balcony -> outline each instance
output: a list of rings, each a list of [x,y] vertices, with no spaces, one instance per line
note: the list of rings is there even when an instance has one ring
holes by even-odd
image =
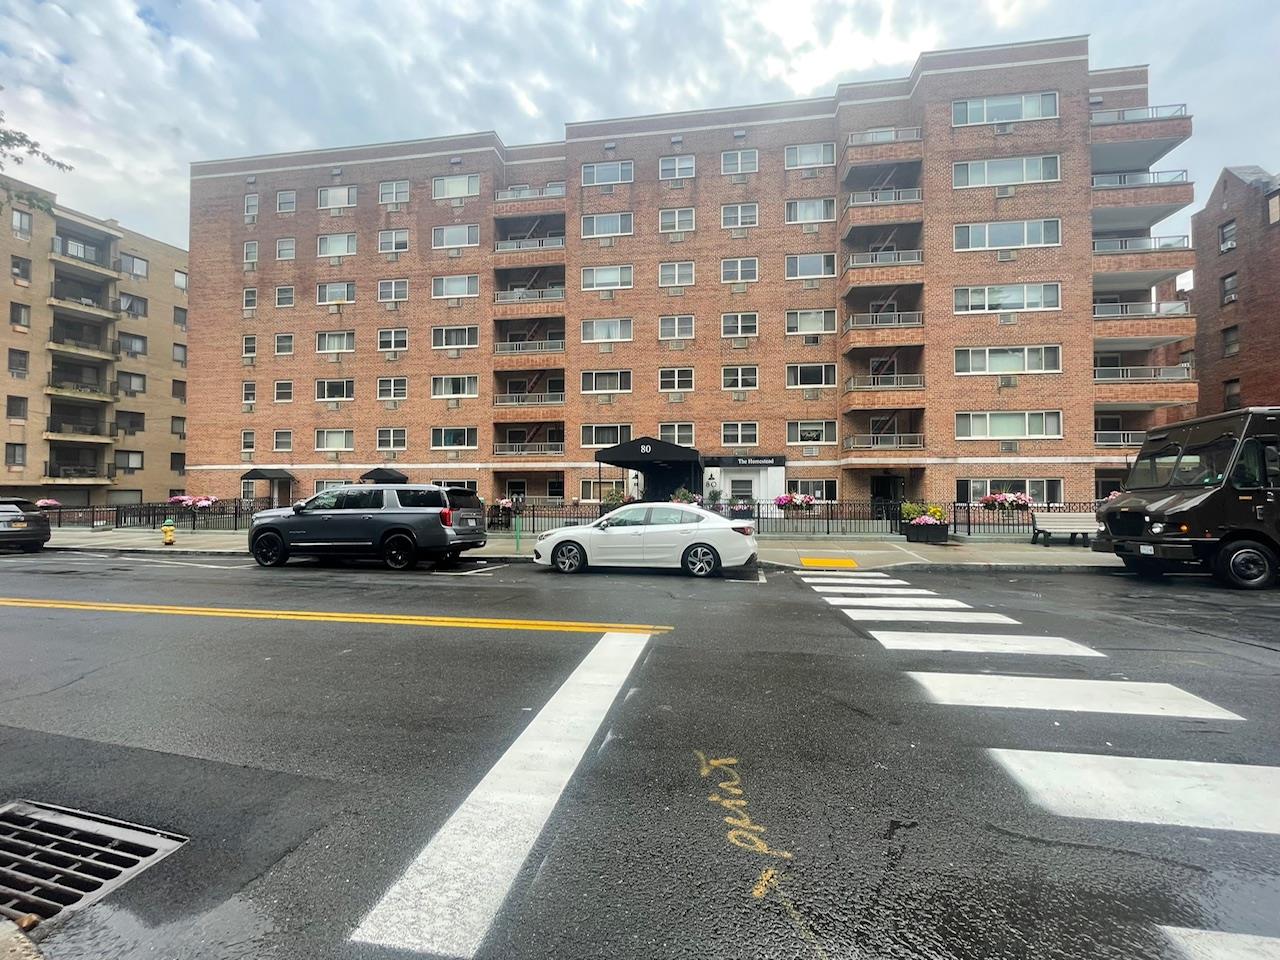
[[[493,364],[494,370],[509,371],[528,371],[545,369],[547,365],[546,357],[550,355],[563,354],[565,350],[564,330],[551,331],[546,339],[534,339],[511,342],[499,341],[495,342]]]
[[[118,359],[120,355],[119,342],[115,340],[107,341],[99,341],[76,336],[70,333],[55,329],[51,333],[46,345],[50,351],[59,354],[95,360],[110,361]]]
[[[854,434],[846,436],[842,443],[842,450],[886,450],[919,449],[924,448],[924,435],[920,433],[909,433],[895,434]]]
[[[1095,350],[1103,351],[1148,350],[1196,337],[1196,323],[1187,300],[1154,302],[1141,301],[1114,303],[1097,303],[1093,304]]]
[[[1113,292],[1149,289],[1194,267],[1194,256],[1188,235],[1159,237],[1141,236],[1094,238],[1093,243],[1094,292]]]
[[[1094,406],[1097,411],[1141,411],[1196,403],[1198,396],[1198,386],[1193,368],[1185,366],[1144,366],[1094,367]]]
[[[922,128],[916,127],[880,128],[851,132],[847,140],[845,161],[846,165],[921,160],[923,155]]]
[[[924,374],[920,373],[898,374],[856,374],[846,379],[841,400],[841,409],[845,414],[855,411],[896,409],[923,407]],[[910,363],[915,366],[920,360],[918,354]]]
[[[1145,440],[1146,431],[1116,430],[1110,431],[1095,431],[1094,438],[1095,445],[1101,447],[1140,447]]]
[[[563,301],[565,297],[564,287],[539,288],[523,288],[495,291],[494,298],[495,304],[559,301]]]
[[[499,355],[513,355],[563,353],[565,349],[565,339],[536,340],[505,342],[497,342],[494,346],[494,354]]]
[[[1185,170],[1149,171],[1142,170],[1093,174],[1092,179],[1092,225],[1095,233],[1142,233],[1192,203],[1194,198],[1194,187]]]
[[[846,296],[859,286],[896,286],[906,284],[918,284],[923,282],[923,251],[919,249],[879,250],[855,251],[846,259],[844,280]]]
[[[115,320],[120,310],[120,300],[106,297],[101,289],[96,290],[80,285],[55,280],[51,284],[48,305],[57,309],[61,312],[83,318],[98,320]]]
[[[565,392],[556,392],[552,393],[504,393],[494,394],[494,406],[513,406],[517,407],[540,406],[563,405],[565,401]]]
[[[846,382],[846,391],[862,391],[908,389],[924,389],[924,374],[893,374],[891,375],[859,375],[850,377]]]
[[[1090,124],[1095,126],[1189,117],[1186,104],[1172,104],[1174,105],[1145,106],[1092,111],[1090,115]]]
[[[923,217],[923,192],[920,186],[904,187],[886,187],[853,191],[848,196],[845,208],[841,216],[841,236],[847,240],[854,228],[903,223],[918,223]]]
[[[107,382],[87,380],[75,375],[56,372],[50,374],[44,391],[47,395],[106,402],[113,402],[118,394],[118,384],[114,382]]]
[[[1176,366],[1142,366],[1094,367],[1094,382],[1128,381],[1132,382],[1195,381],[1194,368],[1183,365]]]
[[[43,467],[43,478],[46,483],[65,485],[103,485],[110,484],[116,476],[116,464],[98,462],[74,461],[45,461]]]
[[[921,264],[923,260],[923,250],[886,250],[862,252],[856,252],[850,255],[846,264],[846,269],[892,265],[913,264]]]
[[[565,236],[557,237],[535,237],[500,240],[495,242],[495,252],[499,253],[549,249],[560,250],[565,249]]]
[[[849,315],[842,326],[841,343],[842,352],[865,347],[922,345],[925,341],[923,314],[920,310],[901,312],[862,312]]]
[[[67,269],[70,273],[84,276],[93,281],[114,280],[119,277],[119,262],[110,260],[109,251],[105,247],[73,238],[56,235],[51,239],[50,260]]]
[[[494,443],[494,456],[563,456],[566,445],[562,442],[542,442],[540,443]]]
[[[1185,104],[1098,110],[1091,113],[1090,145],[1093,171],[1097,173],[1147,169],[1191,136],[1192,121]]]

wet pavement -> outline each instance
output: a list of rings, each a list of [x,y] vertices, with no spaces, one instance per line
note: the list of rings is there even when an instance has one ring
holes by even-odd
[[[469,564],[456,571],[395,575],[369,565],[261,570],[238,558],[191,558],[165,563],[56,554],[0,567],[0,791],[0,803],[21,796],[185,834],[189,843],[97,904],[36,928],[47,958],[587,958],[1100,958],[1269,957],[1280,934],[1280,790],[1280,592],[1243,595],[1191,576],[1149,585],[1118,574],[781,572],[704,582],[664,573],[619,572],[563,577],[527,565]]]

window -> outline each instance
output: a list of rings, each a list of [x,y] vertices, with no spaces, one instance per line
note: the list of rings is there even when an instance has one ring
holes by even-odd
[[[659,233],[682,232],[692,232],[695,228],[695,212],[693,207],[687,208],[678,208],[660,209],[659,214]]]
[[[121,264],[121,272],[125,273],[136,278],[144,279],[148,277],[149,273],[149,262],[143,258],[128,254],[121,254],[120,262]]]
[[[695,177],[695,157],[691,155],[661,157],[659,161],[659,180],[681,179]]]
[[[293,335],[287,333],[275,334],[274,351],[275,355],[292,355],[293,351]]]
[[[794,310],[786,312],[786,325],[785,332],[789,335],[808,335],[831,334],[836,332],[836,312],[832,310]]]
[[[354,232],[345,234],[321,235],[317,237],[317,257],[338,257],[348,255],[354,255],[357,251],[357,236]]]
[[[355,348],[355,331],[319,331],[316,336],[316,353],[340,353],[353,352]]]
[[[11,224],[13,232],[21,239],[30,239],[32,230],[33,220],[31,213],[24,211],[13,209],[11,216]]]
[[[958,314],[966,313],[1053,310],[1060,308],[1060,285],[1056,283],[1037,284],[1015,284],[980,287],[959,287],[954,289],[954,312]]]
[[[1013,439],[1036,438],[1062,438],[1062,416],[1060,411],[1012,411],[1008,412],[977,412],[956,414],[956,439]]]
[[[256,335],[246,335],[242,337],[242,357],[256,357],[256,343],[257,339]]]
[[[1015,346],[1011,347],[989,347],[959,348],[955,350],[954,361],[955,373],[959,375],[1061,372],[1060,346]]]
[[[658,340],[675,340],[692,339],[694,335],[694,315],[673,315],[659,317]]]
[[[256,381],[242,381],[242,403],[251,404],[256,402]]]
[[[383,328],[378,331],[378,351],[403,351],[407,349],[408,335],[407,328]]]
[[[633,162],[629,160],[615,161],[583,164],[581,170],[581,181],[584,186],[628,183],[633,182]]]
[[[292,190],[283,190],[276,193],[276,209],[277,213],[293,213],[296,209],[296,191]]]
[[[146,375],[134,373],[121,372],[117,374],[118,385],[120,390],[127,395],[146,393],[147,380]]]
[[[382,400],[402,400],[407,398],[407,377],[385,377],[377,379],[377,399]]]
[[[633,322],[631,318],[607,318],[603,319],[583,320],[581,327],[581,339],[583,343],[596,342],[611,342],[630,341],[632,337]]]
[[[478,397],[479,379],[476,375],[465,376],[432,376],[431,396],[437,398]]]
[[[407,434],[405,428],[394,428],[385,427],[377,429],[377,450],[382,451],[402,451],[407,449]]]
[[[1268,197],[1268,223],[1273,225],[1280,222],[1280,193]]]
[[[243,245],[243,261],[247,264],[256,264],[258,261],[258,241],[255,240],[251,241],[245,241]]]
[[[1046,219],[1045,220],[1007,221],[971,224],[959,224],[954,227],[954,249],[961,250],[1000,249],[1060,245],[1060,219]]]
[[[1058,155],[1039,156],[957,162],[953,164],[953,188],[960,188],[1056,181],[1060,178]]]
[[[690,286],[694,284],[694,264],[691,260],[681,262],[667,262],[659,264],[659,287],[683,286]]]
[[[354,303],[356,295],[356,286],[354,282],[332,282],[317,284],[317,304],[321,305],[330,304]]]
[[[1036,503],[1063,503],[1063,480],[1058,479],[991,478],[989,479],[960,479],[956,481],[956,501],[962,503],[978,503],[985,495],[1001,493],[1025,493]]]
[[[282,286],[275,288],[275,306],[279,308],[293,307],[295,302],[295,295],[293,286]]]
[[[749,446],[758,444],[758,422],[723,422],[722,427],[722,446]]]
[[[682,368],[663,368],[659,370],[658,388],[660,392],[689,391],[694,390],[694,370],[690,367]]]
[[[669,443],[692,447],[694,443],[694,424],[690,422],[677,422],[673,423],[659,423],[659,439]]]
[[[251,430],[245,430],[241,432],[241,449],[242,453],[252,453],[255,448],[255,432]]]
[[[799,224],[835,221],[835,198],[819,198],[817,199],[791,200],[785,202],[785,223],[790,224]]]
[[[1241,395],[1241,386],[1239,378],[1224,381],[1223,388],[1223,404],[1224,410],[1229,410],[1238,409],[1242,406]]]
[[[756,282],[758,278],[758,258],[729,258],[721,261],[721,283],[741,283]]]
[[[585,394],[596,393],[606,393],[631,392],[632,388],[631,370],[613,370],[611,371],[583,371],[581,377],[581,392]]]
[[[478,432],[476,427],[433,427],[431,433],[431,449],[476,449],[478,445]]]
[[[727,366],[722,368],[722,389],[729,390],[753,390],[758,388],[758,367],[754,365],[747,366]]]
[[[11,302],[10,307],[10,316],[9,320],[12,326],[30,327],[30,306],[25,304]]]
[[[293,401],[294,397],[293,384],[293,380],[279,380],[274,382],[274,402],[279,403],[288,403]]]
[[[245,216],[256,216],[259,211],[259,195],[254,193],[244,195],[244,200],[243,207]]]
[[[7,397],[6,406],[6,416],[9,419],[20,420],[26,420],[28,413],[28,401],[27,397],[11,395]]]
[[[318,188],[317,195],[317,209],[335,209],[355,206],[357,201],[357,189],[355,185],[323,188]]]
[[[835,166],[835,146],[833,142],[796,145],[785,147],[785,169],[792,169]]]
[[[144,464],[144,456],[142,451],[116,450],[114,457],[115,464],[118,469],[130,472],[142,469]],[[251,441],[248,449],[252,449]]]
[[[133,294],[122,293],[120,297],[121,310],[133,317],[148,317],[149,303],[147,299]]]
[[[171,434],[181,438],[185,437],[187,422],[186,417],[180,416],[171,416]]]
[[[624,289],[632,287],[633,269],[631,265],[620,265],[618,266],[603,266],[582,268],[582,290]]]
[[[788,364],[787,369],[787,388],[833,387],[836,382],[836,369],[835,364]]]
[[[378,253],[395,253],[404,252],[409,249],[408,229],[378,231]]]
[[[953,127],[988,123],[999,123],[1035,119],[1054,118],[1058,116],[1058,96],[1056,92],[991,96],[983,98],[953,101]]]
[[[295,238],[290,237],[286,238],[278,238],[276,241],[276,257],[277,261],[281,261],[294,260],[296,255],[296,245]]]
[[[1222,340],[1222,350],[1223,356],[1231,356],[1239,353],[1240,347],[1240,329],[1238,325],[1235,325],[1224,328],[1221,332]]]
[[[754,149],[743,149],[745,150],[727,151],[721,153],[721,170],[724,175],[744,174],[758,172],[758,151]]]
[[[384,181],[379,184],[379,204],[407,203],[409,198],[409,181],[404,180]]]
[[[606,447],[631,441],[631,424],[584,424],[581,428],[581,447]]]
[[[293,448],[293,434],[292,430],[285,429],[273,431],[273,452],[292,452]]]
[[[127,435],[133,435],[145,431],[145,414],[141,412],[119,410],[116,414],[116,426]]]
[[[408,300],[407,289],[408,279],[378,280],[378,302],[403,302]]]
[[[1231,302],[1238,300],[1239,295],[1238,290],[1239,288],[1238,273],[1232,273],[1222,277],[1220,281],[1221,301],[1224,305]]]
[[[187,381],[174,379],[171,383],[171,397],[185,403],[187,398]],[[144,386],[145,389],[145,378],[143,378]]]
[[[188,356],[187,344],[174,343],[172,346],[172,361],[186,367]]]
[[[26,444],[18,443],[6,443],[4,451],[4,461],[6,466],[24,466],[27,461],[27,449]]]
[[[729,313],[722,315],[722,337],[733,338],[758,336],[758,313]]]
[[[725,205],[721,207],[722,218],[722,228],[731,229],[758,226],[758,203],[748,203]]]
[[[173,307],[173,321],[175,325],[185,329],[187,323],[188,313],[187,308],[177,307]]]
[[[470,247],[479,245],[479,224],[459,224],[435,227],[432,232],[432,249]],[[407,231],[386,231],[380,234],[380,242],[379,249],[382,250],[382,237],[392,233],[403,234],[405,238],[405,245],[394,249],[407,249]]]
[[[449,199],[476,196],[480,194],[480,176],[476,174],[460,174],[433,178],[433,199]]]
[[[790,255],[785,258],[786,279],[801,279],[831,277],[835,277],[835,253],[819,253],[817,254]]]
[[[1222,225],[1218,228],[1220,252],[1226,252],[1236,247],[1237,229],[1236,221],[1233,219]]]
[[[633,214],[629,212],[618,212],[620,213],[588,215],[581,217],[581,234],[583,238],[591,238],[628,235],[633,234]]]
[[[819,501],[837,501],[837,481],[833,479],[809,479],[798,478],[786,480],[787,493],[808,495]]]
[[[315,400],[320,401],[345,401],[354,399],[354,379],[316,379],[315,384]]]
[[[474,275],[456,275],[436,277],[432,278],[432,298],[437,299],[446,299],[470,297],[477,297],[479,293],[479,276]]]
[[[467,348],[478,346],[479,332],[479,326],[444,326],[432,328],[432,349],[444,349]]]
[[[625,481],[621,479],[601,480],[589,480],[583,479],[580,484],[581,500],[591,502],[599,501],[605,493],[612,490],[625,493]]]
[[[174,270],[174,286],[178,289],[184,292],[188,290],[189,282],[189,277],[187,271],[178,270]]]
[[[314,481],[314,489],[317,494],[330,490],[349,485],[349,481],[344,480],[326,479],[322,479]],[[329,501],[330,508],[336,501],[336,497]]]
[[[832,420],[819,420],[803,421],[787,421],[787,441],[788,445],[807,444],[823,444],[828,445],[836,443],[836,422]]]
[[[29,352],[11,348],[8,351],[8,371],[12,374],[26,375],[29,369]]]
[[[252,310],[257,308],[257,292],[256,288],[244,288],[242,292],[242,308],[245,310]]]
[[[315,434],[315,451],[350,451],[354,449],[354,431],[349,429],[316,429]]]

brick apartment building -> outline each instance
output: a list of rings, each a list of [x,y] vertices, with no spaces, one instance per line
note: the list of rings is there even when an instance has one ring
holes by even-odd
[[[192,168],[193,370],[192,490],[294,497],[388,464],[415,479],[473,483],[483,495],[597,499],[597,476],[634,492],[635,474],[595,463],[599,450],[645,436],[697,448],[705,481],[732,495],[766,498],[790,490],[843,499],[914,497],[971,499],[993,490],[1025,490],[1040,500],[1087,500],[1116,484],[1145,429],[1197,395],[1192,368],[1163,360],[1195,332],[1188,302],[1156,300],[1153,291],[1193,265],[1189,239],[1152,236],[1155,225],[1193,200],[1186,172],[1152,168],[1192,132],[1185,106],[1149,106],[1145,67],[1090,70],[1084,36],[926,54],[906,78],[838,86],[834,97],[568,124],[564,141],[508,147],[493,133],[196,163]]]
[[[53,193],[7,179],[15,190],[44,197],[49,211],[18,202],[7,204],[3,214],[11,226],[0,235],[0,257],[9,269],[5,303],[9,321],[0,330],[0,351],[6,356],[4,443],[4,467],[0,479],[0,494],[55,499],[66,506],[157,501],[185,488],[187,344],[187,252],[122,227],[114,220],[103,220],[61,206]]]
[[[1192,217],[1192,233],[1195,250],[1195,287],[1191,296],[1198,323],[1195,354],[1202,387],[1199,399],[1199,414],[1206,415],[1242,406],[1280,404],[1277,373],[1280,369],[1280,178],[1256,166],[1226,167],[1216,181],[1205,207]]]

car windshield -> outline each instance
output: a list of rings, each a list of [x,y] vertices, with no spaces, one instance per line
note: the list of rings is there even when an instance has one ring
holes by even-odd
[[[1212,487],[1221,485],[1243,428],[1243,417],[1237,420],[1217,421],[1172,430],[1149,439],[1137,457],[1126,486],[1130,490],[1169,487]]]

